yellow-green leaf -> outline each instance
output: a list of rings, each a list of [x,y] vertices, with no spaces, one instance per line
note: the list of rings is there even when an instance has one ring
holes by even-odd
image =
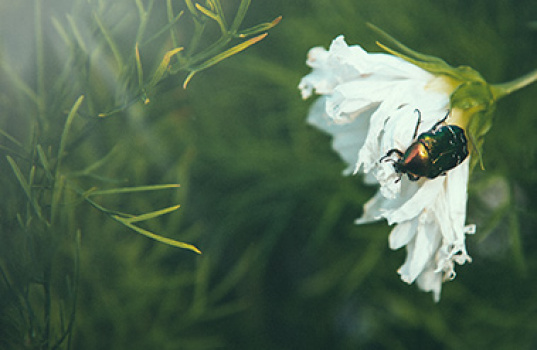
[[[176,210],[180,207],[180,205],[176,205],[174,206],[155,211],[135,216],[129,216],[128,218],[124,218],[124,220],[130,223],[144,221],[159,217],[160,216],[164,215]]]
[[[147,237],[162,243],[172,246],[193,251],[201,255],[201,251],[193,245],[161,236],[132,224],[125,218],[116,215],[112,215],[112,218],[121,223],[127,227]]]
[[[177,188],[181,186],[178,184],[162,184],[158,185],[139,186],[135,187],[126,187],[118,188],[103,190],[95,190],[88,194],[88,196],[103,195],[109,195],[129,193],[137,192],[152,191],[166,189]]]
[[[29,183],[24,176],[22,172],[14,160],[9,156],[6,157],[15,175],[33,208],[35,212],[39,219],[43,219],[41,207],[38,204],[36,199],[32,197],[31,188]]]
[[[230,30],[231,33],[236,33],[238,30],[243,20],[250,5],[251,1],[252,0],[242,0],[237,11],[237,13],[231,25]]]
[[[180,47],[169,51],[164,55],[163,59],[158,67],[149,84],[149,87],[154,87],[165,75],[168,71],[171,58],[183,49],[184,48]]]
[[[245,37],[257,34],[261,32],[264,32],[276,26],[282,20],[282,16],[278,16],[280,17],[275,18],[272,22],[264,23],[254,26],[244,30],[240,31],[238,35],[240,37]]]
[[[139,45],[140,44],[136,43],[135,48],[135,55],[137,71],[139,87],[142,88],[143,86],[143,72],[141,60],[140,58]]]
[[[73,105],[67,117],[62,133],[60,140],[60,143],[57,155],[56,174],[56,178],[59,172],[61,163],[67,140],[67,136],[74,118],[78,110],[84,99],[84,95],[81,95]]]
[[[266,37],[269,33],[264,33],[234,46],[227,50],[221,53],[216,55],[195,67],[191,71],[188,75],[183,84],[183,88],[186,88],[187,84],[196,73],[200,71],[208,68],[231,56],[236,54],[242,51],[258,42]]]

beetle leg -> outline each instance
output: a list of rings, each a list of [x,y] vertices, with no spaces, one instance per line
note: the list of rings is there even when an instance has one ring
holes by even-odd
[[[416,181],[420,179],[420,177],[418,176],[412,175],[414,174],[407,173],[407,175],[410,181]]]
[[[382,157],[379,161],[379,162],[383,162],[383,161],[391,156],[391,155],[396,154],[397,154],[399,158],[402,158],[404,154],[404,153],[397,149],[392,149],[388,151],[385,156]]]
[[[403,157],[404,153],[401,151],[397,149],[390,149],[392,150],[388,151],[387,156],[392,156],[390,155],[396,154],[400,157]]]
[[[392,159],[387,159],[390,157],[387,155],[383,156],[379,161],[379,163],[381,163],[385,161],[385,160],[388,161],[396,162]]]

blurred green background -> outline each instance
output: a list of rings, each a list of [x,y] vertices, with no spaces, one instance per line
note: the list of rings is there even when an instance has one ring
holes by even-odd
[[[344,34],[348,42],[376,52],[375,35],[365,24],[370,21],[415,50],[443,58],[452,65],[470,65],[492,83],[505,82],[537,68],[537,4],[530,0],[444,0],[440,1],[338,0],[253,0],[243,27],[284,16],[282,22],[260,43],[194,77],[184,92],[180,77],[169,78],[149,105],[101,122],[79,150],[73,164],[86,164],[115,146],[112,161],[105,166],[103,174],[134,186],[163,183],[181,183],[179,190],[121,197],[109,204],[130,211],[146,211],[179,203],[182,209],[151,223],[151,228],[176,239],[193,243],[204,252],[201,256],[151,241],[131,232],[87,206],[77,207],[77,225],[82,231],[80,284],[72,349],[537,349],[537,241],[536,228],[537,192],[536,141],[537,86],[531,86],[499,102],[493,127],[485,141],[483,157],[486,171],[475,170],[471,180],[467,222],[477,224],[477,233],[466,241],[473,263],[457,267],[457,279],[444,284],[440,303],[434,304],[432,296],[400,281],[396,271],[405,259],[405,251],[390,251],[387,242],[390,227],[385,223],[356,227],[352,221],[361,215],[363,205],[377,190],[363,185],[360,177],[342,177],[343,163],[330,148],[330,138],[304,123],[311,101],[302,101],[296,85],[309,70],[305,63],[307,51],[314,46],[328,46],[337,35]],[[23,36],[13,42],[15,32],[4,33],[3,55],[26,57]],[[0,19],[11,14],[9,0],[0,4]],[[14,177],[2,164],[2,178]],[[4,178],[1,191],[12,192]],[[232,7],[239,1],[223,0]]]

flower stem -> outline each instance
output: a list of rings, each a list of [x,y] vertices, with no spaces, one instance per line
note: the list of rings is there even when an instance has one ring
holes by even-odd
[[[523,76],[509,82],[504,83],[491,86],[493,94],[496,100],[501,98],[529,85],[537,80],[537,68],[531,72],[524,75]]]

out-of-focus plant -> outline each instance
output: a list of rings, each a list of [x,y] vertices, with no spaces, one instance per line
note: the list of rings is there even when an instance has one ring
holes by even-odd
[[[130,186],[116,186],[120,180],[106,177],[102,169],[113,159],[115,134],[91,146],[96,148],[91,157],[79,155],[84,143],[112,115],[128,114],[136,104],[148,104],[162,82],[168,78],[178,80],[185,87],[194,75],[247,48],[266,37],[266,31],[277,24],[281,18],[245,29],[240,28],[251,0],[241,0],[229,25],[220,0],[192,1],[167,1],[142,0],[113,2],[95,1],[52,2],[45,5],[42,0],[36,0],[30,3],[18,4],[10,11],[21,18],[33,42],[33,48],[24,52],[8,50],[19,39],[15,36],[7,37],[0,44],[5,47],[0,56],[0,154],[1,183],[0,260],[0,348],[48,349],[69,348],[74,324],[78,288],[80,241],[85,228],[79,226],[79,216],[93,208],[138,233],[166,244],[200,253],[195,246],[153,232],[141,225],[146,221],[177,210],[178,204],[140,214],[129,214],[122,209],[112,209],[103,203],[104,197],[133,193],[175,189],[177,184]],[[13,19],[4,26],[16,25]],[[125,153],[124,159],[136,156]]]

